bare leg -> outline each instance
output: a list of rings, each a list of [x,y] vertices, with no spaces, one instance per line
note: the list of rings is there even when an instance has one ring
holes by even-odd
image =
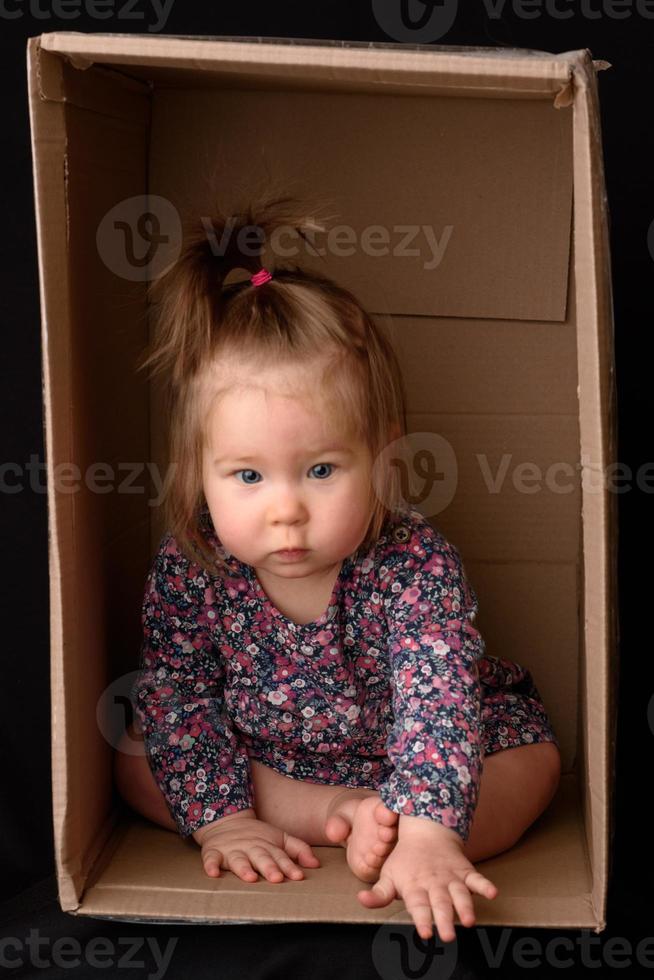
[[[252,759],[251,770],[257,817],[313,844],[329,846],[333,843],[324,833],[328,806],[338,798],[360,799],[370,796],[379,797],[377,791],[363,788],[350,790],[340,785],[327,785],[295,780],[280,773]],[[135,810],[161,826],[177,831],[177,827],[151,771],[145,754],[131,755],[122,749],[129,742],[144,740],[131,726],[122,737],[114,757],[114,778],[121,797]]]
[[[128,744],[143,743],[143,738],[131,725],[123,735],[114,755],[114,780],[120,795],[131,808],[153,822],[167,829],[178,833],[178,828],[170,813],[168,807],[151,771],[145,754],[132,755],[123,750]]]
[[[485,757],[478,801],[469,837],[463,851],[473,864],[511,848],[549,804],[557,789],[560,772],[560,753],[552,742],[519,746]],[[257,816],[314,845],[331,845],[335,842],[325,835],[325,822],[361,797],[379,796],[376,791],[363,789],[349,790],[340,786],[330,786],[292,779],[252,759],[251,769]],[[115,778],[120,794],[131,807],[159,825],[178,831],[154,778],[145,757],[122,754],[119,746],[115,759]],[[394,828],[380,827],[381,832]],[[138,737],[126,733],[125,738]]]
[[[362,788],[348,788],[341,785],[328,785],[299,780],[286,776],[254,759],[250,759],[256,811],[260,819],[278,826],[313,845],[331,846],[333,842],[325,833],[325,825],[337,801],[352,799],[360,800],[370,796],[380,800],[377,790]]]
[[[342,846],[346,849],[346,860],[353,873],[363,881],[375,882],[378,878],[380,869],[397,841],[399,816],[382,805],[378,790],[319,784],[290,778],[250,758],[256,811],[259,818],[277,826],[313,845]]]
[[[377,880],[380,868],[397,841],[398,815],[385,809],[381,804],[378,792],[374,790],[313,783],[293,779],[251,759],[251,772],[257,817],[313,845],[340,845],[346,848],[346,858],[351,869],[362,880],[372,882]],[[133,756],[128,751],[131,738],[142,745],[142,738],[131,727],[122,738],[114,758],[114,777],[120,794],[130,806],[153,822],[176,833],[177,829],[143,752]]]
[[[550,803],[558,786],[560,774],[560,754],[553,742],[540,742],[504,750],[485,757],[478,800],[469,837],[463,852],[473,864],[512,847]],[[251,759],[251,768],[256,800],[257,815],[316,845],[333,843],[333,839],[325,837],[325,821],[338,812],[333,786],[326,786],[295,780]],[[378,796],[377,791],[355,790],[365,796]]]
[[[468,840],[464,846],[464,854],[472,864],[487,859],[513,846],[528,828],[547,807],[556,793],[560,776],[560,753],[553,742],[540,742],[503,750],[485,757],[478,800]]]

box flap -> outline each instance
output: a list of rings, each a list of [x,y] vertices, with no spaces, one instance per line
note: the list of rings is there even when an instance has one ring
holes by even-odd
[[[324,204],[330,218],[325,232],[313,235],[310,247],[289,231],[270,252],[270,267],[297,262],[348,286],[372,314],[562,321],[566,318],[572,190],[572,111],[554,108],[551,101],[471,98],[466,100],[423,94],[419,86],[403,95],[319,92],[194,91],[192,100],[185,89],[153,93],[152,187],[184,213],[202,215],[215,195],[231,214],[248,188],[274,185],[280,174],[300,195]],[[188,168],[187,147],[194,145],[197,165]],[[514,205],[505,208],[508,193]]]

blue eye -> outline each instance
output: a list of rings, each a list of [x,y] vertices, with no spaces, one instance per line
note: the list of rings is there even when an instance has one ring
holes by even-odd
[[[247,469],[235,471],[234,475],[237,476],[241,473],[246,474],[252,474],[259,475],[256,470]],[[252,485],[254,484],[248,481],[245,481],[245,485]]]
[[[313,468],[312,466],[312,471],[319,469],[322,467],[327,467],[332,469],[334,468],[334,464],[324,463],[320,463],[322,464],[316,464]],[[332,475],[329,473],[325,475],[327,476]],[[317,477],[321,479],[325,477]]]

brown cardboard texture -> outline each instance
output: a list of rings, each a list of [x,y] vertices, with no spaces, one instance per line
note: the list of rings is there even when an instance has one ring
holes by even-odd
[[[317,848],[322,866],[300,881],[244,883],[230,872],[211,880],[202,872],[198,846],[137,817],[119,800],[112,783],[112,748],[99,723],[103,694],[113,681],[137,668],[143,584],[162,530],[149,492],[93,492],[84,479],[70,492],[70,463],[83,475],[99,460],[117,470],[124,461],[150,461],[164,471],[165,420],[136,360],[148,339],[146,284],[112,272],[96,244],[96,229],[111,207],[146,193],[207,214],[209,177],[217,171],[227,213],[254,182],[270,177],[309,195],[319,188],[351,227],[430,226],[443,247],[439,262],[425,269],[425,246],[401,258],[354,249],[351,255],[301,256],[352,289],[372,313],[390,324],[407,382],[409,430],[443,435],[455,449],[459,477],[453,501],[432,520],[459,549],[480,601],[479,626],[490,654],[507,656],[530,667],[561,741],[563,773],[556,799],[512,849],[478,865],[500,888],[494,901],[474,896],[478,925],[604,928],[611,837],[617,647],[615,497],[601,482],[616,454],[613,331],[596,69],[586,49],[558,54],[517,50],[413,48],[273,39],[182,38],[145,35],[49,33],[27,42],[42,311],[44,409],[48,479],[54,829],[60,906],[74,914],[130,920],[222,923],[316,921],[412,923],[401,900],[374,911],[361,906],[343,848]]]

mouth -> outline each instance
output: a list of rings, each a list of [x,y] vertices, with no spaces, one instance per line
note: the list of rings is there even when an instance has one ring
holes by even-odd
[[[308,553],[308,549],[280,549],[274,553],[283,558],[300,558]]]

